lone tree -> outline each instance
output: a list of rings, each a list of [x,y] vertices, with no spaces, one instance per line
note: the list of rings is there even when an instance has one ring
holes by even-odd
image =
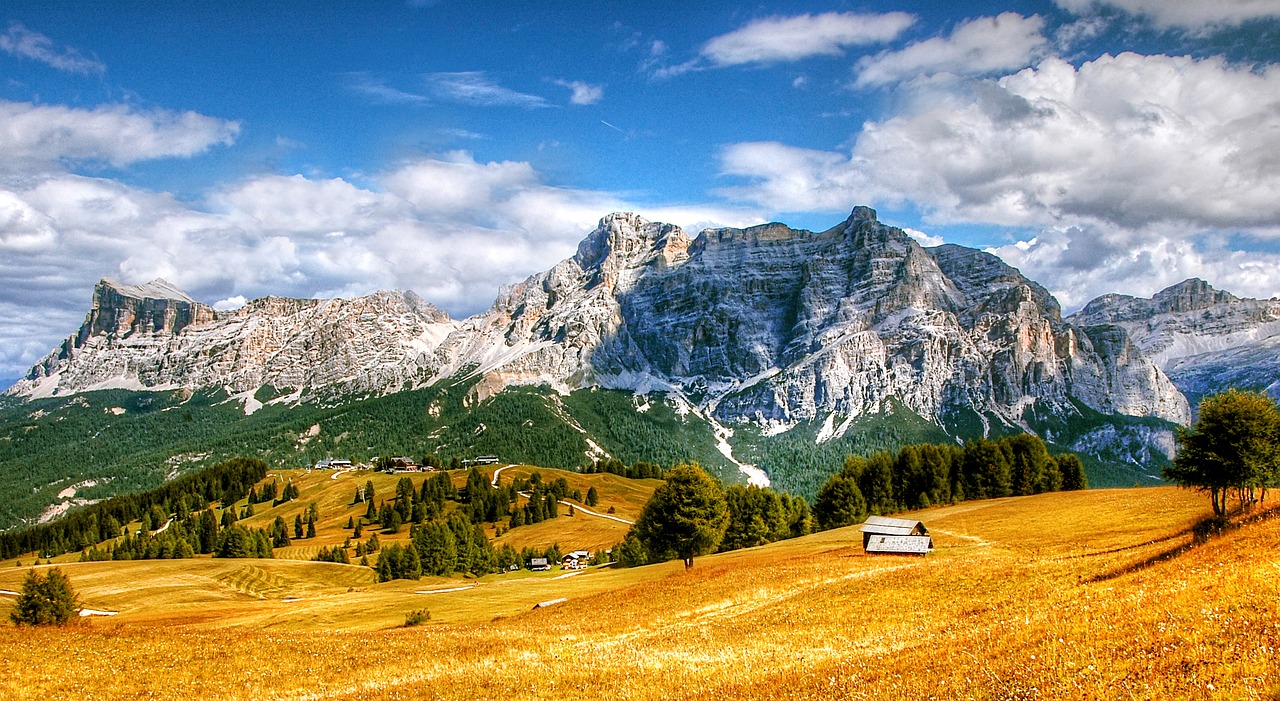
[[[1200,404],[1199,415],[1193,430],[1180,430],[1178,434],[1178,453],[1171,466],[1165,468],[1164,477],[1181,485],[1210,493],[1214,516],[1226,517],[1228,496],[1234,491],[1242,504],[1252,503],[1260,488],[1264,500],[1266,489],[1280,481],[1280,412],[1274,400],[1264,393],[1234,389],[1207,397]]]
[[[634,527],[638,538],[654,558],[673,555],[682,559],[687,569],[692,567],[694,556],[714,552],[723,537],[729,522],[729,515],[725,496],[720,486],[697,465],[681,464],[671,470],[664,484],[658,487],[638,518]]]
[[[78,598],[67,577],[57,568],[53,568],[43,577],[33,569],[29,571],[23,585],[22,591],[10,616],[12,621],[18,625],[61,625],[77,617],[77,612],[80,607]]]

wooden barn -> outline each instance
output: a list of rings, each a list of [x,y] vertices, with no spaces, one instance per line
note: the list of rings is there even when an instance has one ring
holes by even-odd
[[[926,555],[933,547],[932,540],[922,522],[918,521],[874,516],[869,516],[861,528],[863,535],[865,552],[869,553]]]

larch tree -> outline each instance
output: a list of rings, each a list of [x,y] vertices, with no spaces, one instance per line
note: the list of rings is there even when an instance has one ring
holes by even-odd
[[[634,526],[637,537],[652,556],[673,555],[683,560],[687,570],[692,567],[695,556],[716,551],[730,521],[725,495],[720,486],[697,465],[680,464],[671,470],[664,484],[658,487],[638,518]]]
[[[1193,429],[1178,431],[1178,452],[1172,464],[1163,470],[1166,478],[1181,485],[1210,493],[1214,516],[1227,517],[1229,496],[1234,492],[1243,506],[1253,502],[1261,489],[1263,498],[1268,487],[1275,487],[1280,481],[1280,410],[1273,399],[1264,393],[1233,389],[1204,398],[1199,407],[1199,415]]]

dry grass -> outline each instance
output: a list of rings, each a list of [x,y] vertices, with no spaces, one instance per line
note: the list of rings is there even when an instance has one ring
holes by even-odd
[[[1263,699],[1280,697],[1280,563],[1280,518],[1252,524],[1195,546],[1187,531],[1208,509],[1203,497],[1167,488],[1044,495],[931,509],[921,513],[940,547],[927,558],[865,557],[856,529],[846,529],[699,560],[688,574],[677,563],[620,571],[596,570],[567,579],[527,575],[377,584],[350,584],[353,568],[319,563],[203,560],[156,563],[89,563],[64,567],[91,607],[121,609],[121,615],[62,630],[7,629],[0,643],[0,698],[428,699],[595,698],[605,699],[966,698],[1016,699],[1147,698]],[[407,611],[430,608],[432,620],[419,628],[397,628]],[[0,588],[16,589],[23,571],[0,571]],[[566,604],[531,611],[534,602],[567,596]],[[469,590],[435,594],[414,592],[471,585]]]

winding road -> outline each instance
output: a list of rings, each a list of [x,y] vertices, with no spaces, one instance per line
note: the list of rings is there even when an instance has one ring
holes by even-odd
[[[559,504],[571,507],[577,512],[584,513],[588,515],[611,520],[629,525],[634,525],[633,521],[628,520],[612,515],[599,513],[591,510],[584,506],[564,500],[557,500]],[[502,471],[512,467],[517,467],[513,463],[496,469],[492,477],[491,484],[496,489],[499,485],[499,478]],[[522,496],[528,498],[530,495],[526,492],[517,492]]]

